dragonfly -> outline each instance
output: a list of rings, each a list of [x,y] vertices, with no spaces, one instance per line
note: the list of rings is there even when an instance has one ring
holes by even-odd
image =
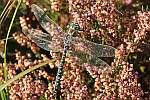
[[[100,57],[111,57],[115,56],[115,48],[111,46],[105,45],[100,44],[96,43],[83,39],[79,37],[74,37],[73,35],[75,32],[80,30],[80,26],[76,23],[72,22],[69,26],[68,32],[64,32],[64,30],[59,26],[51,19],[48,17],[40,7],[35,4],[33,4],[32,3],[31,8],[36,18],[39,21],[40,25],[49,33],[45,33],[43,32],[32,28],[30,29],[26,27],[25,26],[22,30],[25,35],[30,39],[34,41],[38,46],[47,51],[62,51],[62,56],[60,62],[60,63],[56,77],[56,79],[53,94],[56,94],[59,86],[60,84],[60,80],[61,78],[66,57],[68,57],[74,61],[77,65],[81,66],[85,66],[87,65],[94,68],[95,67],[98,69],[102,67],[109,67],[109,65],[104,61],[99,58]]]

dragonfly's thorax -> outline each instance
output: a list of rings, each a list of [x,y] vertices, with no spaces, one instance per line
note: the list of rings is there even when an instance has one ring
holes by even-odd
[[[77,31],[78,31],[80,27],[79,26],[77,23],[72,23],[69,25],[69,29],[68,32],[65,37],[64,41],[65,47],[69,48],[70,46],[71,40],[72,42],[73,34]]]
[[[70,46],[71,41],[72,39],[72,35],[68,34],[65,36],[64,42],[66,46]]]

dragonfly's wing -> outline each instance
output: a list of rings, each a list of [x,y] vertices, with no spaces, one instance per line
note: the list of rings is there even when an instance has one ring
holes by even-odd
[[[63,32],[63,29],[56,24],[54,24],[56,23],[52,21],[44,12],[41,8],[34,4],[32,4],[31,8],[32,6],[32,11],[33,11],[35,16],[39,22],[42,27],[53,37],[64,37],[65,36],[65,32]]]
[[[71,59],[74,63],[78,65],[83,66],[88,69],[89,68],[93,71],[98,71],[98,73],[110,73],[111,71],[111,67],[109,67],[109,65],[107,63],[100,59],[95,56],[87,54],[88,53],[77,51],[70,51],[69,54],[69,58],[71,58]]]
[[[111,47],[111,46],[99,44],[88,41],[77,37],[72,37],[72,44],[70,45],[70,49],[69,54],[70,58],[74,60],[72,61],[76,63],[76,64],[84,66],[86,68],[90,68],[90,69],[98,72],[99,73],[109,73],[111,72],[111,68],[107,63],[97,57],[111,57],[115,56],[115,48]]]
[[[73,44],[71,48],[75,48],[73,49],[75,50],[89,54],[93,56],[100,57],[111,57],[115,56],[115,48],[111,46],[99,44],[92,42],[91,42],[87,40],[82,39],[77,37],[73,37],[72,40],[72,44]]]
[[[35,29],[29,29],[26,27],[22,29],[23,33],[29,38],[34,41],[37,45],[47,51],[51,51],[49,50],[55,51],[60,49],[61,48],[60,45],[62,44],[57,44],[57,46],[55,45],[54,44],[55,42],[56,44],[56,38],[55,40],[48,34],[42,32]],[[57,47],[58,45],[60,47]],[[52,43],[53,45],[51,46]]]

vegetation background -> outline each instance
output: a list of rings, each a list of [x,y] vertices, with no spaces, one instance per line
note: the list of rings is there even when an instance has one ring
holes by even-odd
[[[3,100],[28,100],[26,99],[35,100],[69,99],[74,100],[118,100],[150,100],[150,90],[150,42],[150,1],[148,0],[40,0],[0,0],[0,56],[0,90],[0,99]],[[97,43],[109,45],[115,47],[117,50],[115,58],[101,58],[112,66],[112,73],[108,75],[96,73],[92,72],[90,68],[87,73],[87,70],[79,66],[71,65],[70,63],[66,62],[64,69],[63,77],[61,79],[61,88],[58,92],[57,96],[54,97],[52,94],[54,86],[55,78],[59,64],[58,62],[53,63],[51,60],[54,55],[59,56],[58,54],[54,54],[50,55],[48,52],[41,49],[31,40],[26,37],[22,32],[22,27],[34,28],[46,32],[41,27],[31,11],[31,4],[35,4],[41,7],[49,17],[65,30],[66,30],[69,22],[74,21],[78,23],[83,30],[79,32],[75,35]]]

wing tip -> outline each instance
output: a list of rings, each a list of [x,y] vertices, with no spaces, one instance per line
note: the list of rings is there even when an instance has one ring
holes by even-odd
[[[31,5],[31,9],[33,12],[37,11],[35,12],[40,12],[44,13],[44,12],[38,5],[34,4]]]
[[[32,4],[31,7],[33,10],[39,8],[36,4]]]
[[[31,7],[31,9],[38,21],[42,16],[43,16],[44,12],[38,5],[34,4],[32,4]]]
[[[22,32],[26,35],[28,34],[28,30],[29,30],[27,26],[26,26],[22,28]]]

